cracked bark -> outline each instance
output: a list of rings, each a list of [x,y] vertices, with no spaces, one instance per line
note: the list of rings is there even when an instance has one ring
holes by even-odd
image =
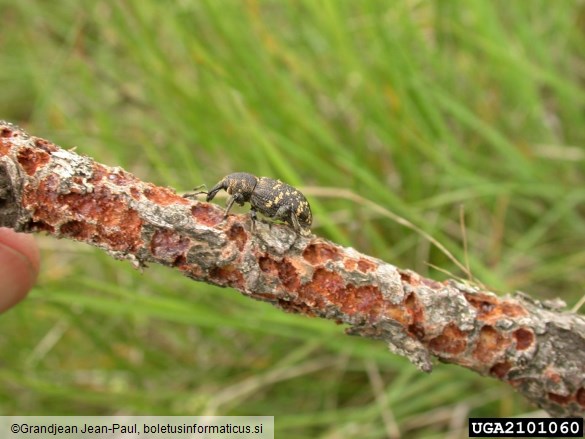
[[[29,136],[16,126],[0,120],[0,225],[26,233],[45,232],[58,238],[68,238],[100,247],[116,259],[130,260],[138,267],[152,262],[168,266],[195,280],[232,288],[251,298],[269,302],[285,311],[325,318],[349,325],[346,333],[383,340],[394,353],[405,356],[422,371],[431,372],[433,358],[462,366],[506,382],[531,401],[554,416],[583,416],[585,412],[585,318],[576,314],[562,311],[560,302],[538,302],[521,293],[500,297],[488,291],[452,280],[438,282],[315,236],[301,237],[286,226],[257,222],[253,233],[248,215],[230,215],[224,222],[222,209],[212,204],[183,198],[170,189],[144,182],[119,167],[108,167],[71,151],[64,150],[44,139]]]

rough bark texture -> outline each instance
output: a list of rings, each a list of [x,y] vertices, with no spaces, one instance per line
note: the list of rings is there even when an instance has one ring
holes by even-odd
[[[212,204],[185,199],[170,189],[143,182],[118,167],[108,167],[40,138],[30,137],[17,127],[0,121],[0,225],[21,232],[45,232],[58,238],[70,238],[100,247],[117,259],[128,259],[139,267],[151,262],[173,267],[192,279],[233,288],[252,298],[269,302],[285,311],[326,318],[349,325],[347,333],[383,340],[394,353],[405,356],[423,371],[431,372],[432,356],[505,381],[534,403],[555,416],[583,416],[585,412],[585,318],[572,313],[560,312],[558,304],[541,303],[521,294],[502,297],[453,280],[438,282],[314,236],[303,238],[285,225],[258,222],[252,232],[248,215],[231,215],[223,221],[223,210]]]

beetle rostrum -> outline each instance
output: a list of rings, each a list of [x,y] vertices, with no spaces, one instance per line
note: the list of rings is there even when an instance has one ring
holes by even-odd
[[[312,215],[309,203],[301,192],[295,188],[278,180],[266,177],[257,177],[251,174],[241,172],[227,175],[210,190],[207,195],[207,202],[211,201],[220,190],[224,189],[230,196],[227,203],[225,216],[226,218],[234,203],[243,206],[245,202],[249,202],[251,206],[251,217],[254,222],[258,211],[267,217],[285,222],[298,233],[304,236],[309,236],[312,222]]]

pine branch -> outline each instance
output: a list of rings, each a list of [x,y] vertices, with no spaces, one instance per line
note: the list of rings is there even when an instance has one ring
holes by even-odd
[[[521,294],[499,297],[488,291],[453,280],[438,282],[315,236],[301,237],[289,227],[257,221],[253,232],[248,215],[231,215],[223,221],[224,211],[215,205],[184,198],[169,189],[144,182],[119,167],[108,167],[38,137],[30,137],[19,128],[6,122],[0,122],[0,225],[21,232],[45,232],[53,236],[81,241],[101,248],[115,258],[129,260],[137,266],[156,263],[171,267],[195,280],[232,288],[251,298],[269,302],[285,311],[325,318],[349,325],[346,333],[383,340],[394,353],[405,356],[422,371],[431,372],[432,358],[466,367],[480,374],[500,379],[554,416],[583,416],[585,412],[585,319],[573,313],[561,312],[558,303],[539,302]]]

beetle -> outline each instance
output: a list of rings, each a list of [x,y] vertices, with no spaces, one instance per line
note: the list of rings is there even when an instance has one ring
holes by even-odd
[[[230,195],[226,207],[225,218],[235,202],[242,207],[246,201],[251,204],[251,216],[253,223],[257,218],[256,213],[260,212],[267,217],[285,222],[297,232],[303,236],[309,236],[312,217],[310,206],[304,195],[297,189],[281,181],[266,177],[257,177],[249,173],[239,172],[227,175],[208,191],[206,201],[211,201],[222,188]]]

